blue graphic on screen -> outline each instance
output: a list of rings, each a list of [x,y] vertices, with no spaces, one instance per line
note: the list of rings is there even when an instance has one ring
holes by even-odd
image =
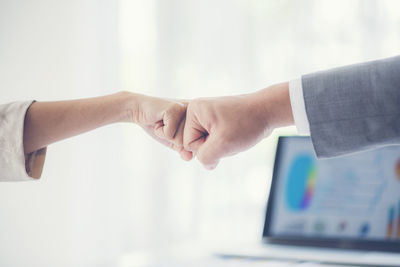
[[[315,184],[316,176],[315,169],[315,165],[314,161],[312,157],[308,155],[298,155],[294,160],[290,168],[287,181],[286,188],[286,200],[289,208],[293,211],[302,211],[308,208],[312,200]]]
[[[287,236],[324,236],[355,239],[386,240],[396,241],[400,240],[400,205],[399,201],[400,183],[400,146],[385,147],[344,156],[326,159],[316,159],[310,138],[284,138],[279,149],[276,172],[273,177],[277,182],[271,190],[275,190],[272,223],[272,234]]]

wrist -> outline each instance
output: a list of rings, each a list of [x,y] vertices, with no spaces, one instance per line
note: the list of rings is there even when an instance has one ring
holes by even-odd
[[[289,126],[294,124],[289,92],[289,88],[288,81],[284,83],[276,84],[261,90],[253,94],[253,99],[256,104],[259,115],[261,121],[265,127],[271,130],[275,128]]]
[[[138,123],[139,105],[139,98],[142,96],[128,91],[122,91],[115,94],[118,100],[117,101],[116,105],[118,108],[118,122],[129,122]]]

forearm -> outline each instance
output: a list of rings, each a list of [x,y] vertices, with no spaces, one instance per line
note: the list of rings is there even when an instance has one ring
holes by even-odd
[[[24,148],[25,154],[35,151],[57,141],[77,135],[111,123],[130,120],[131,113],[137,105],[135,102],[136,95],[125,92],[121,92],[115,94],[94,98],[75,100],[51,102],[36,102],[31,105],[26,114],[24,125]]]

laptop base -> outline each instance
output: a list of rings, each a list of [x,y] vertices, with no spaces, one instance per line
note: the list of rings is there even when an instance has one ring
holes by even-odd
[[[227,249],[214,254],[218,256],[227,257],[245,257],[263,259],[272,259],[296,261],[310,261],[329,264],[333,263],[335,264],[351,266],[371,266],[394,267],[400,266],[400,254],[396,253],[365,251],[339,249],[325,248],[301,247],[287,245],[265,244],[256,244]]]

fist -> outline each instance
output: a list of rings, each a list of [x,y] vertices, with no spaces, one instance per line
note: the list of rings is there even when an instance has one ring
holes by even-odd
[[[193,152],[206,169],[214,169],[221,158],[233,155],[237,153],[248,149],[256,144],[263,138],[270,134],[271,131],[264,114],[264,108],[258,104],[258,100],[250,95],[245,95],[241,96],[236,96],[198,99],[191,101],[188,106],[184,131],[184,146],[185,150]]]
[[[148,134],[161,143],[177,151],[184,160],[190,160],[192,157],[192,152],[185,150],[183,146],[183,134],[187,105],[185,102],[159,98],[148,96],[135,94],[131,106],[130,113],[131,121],[141,126]]]
[[[291,108],[288,83],[277,84],[252,94],[237,96],[197,99],[190,102],[187,109],[186,120],[184,131],[184,137],[183,141],[185,150],[193,152],[201,163],[208,169],[212,169],[216,167],[220,159],[248,149],[270,134],[274,128],[291,125],[293,125],[294,121]]]

